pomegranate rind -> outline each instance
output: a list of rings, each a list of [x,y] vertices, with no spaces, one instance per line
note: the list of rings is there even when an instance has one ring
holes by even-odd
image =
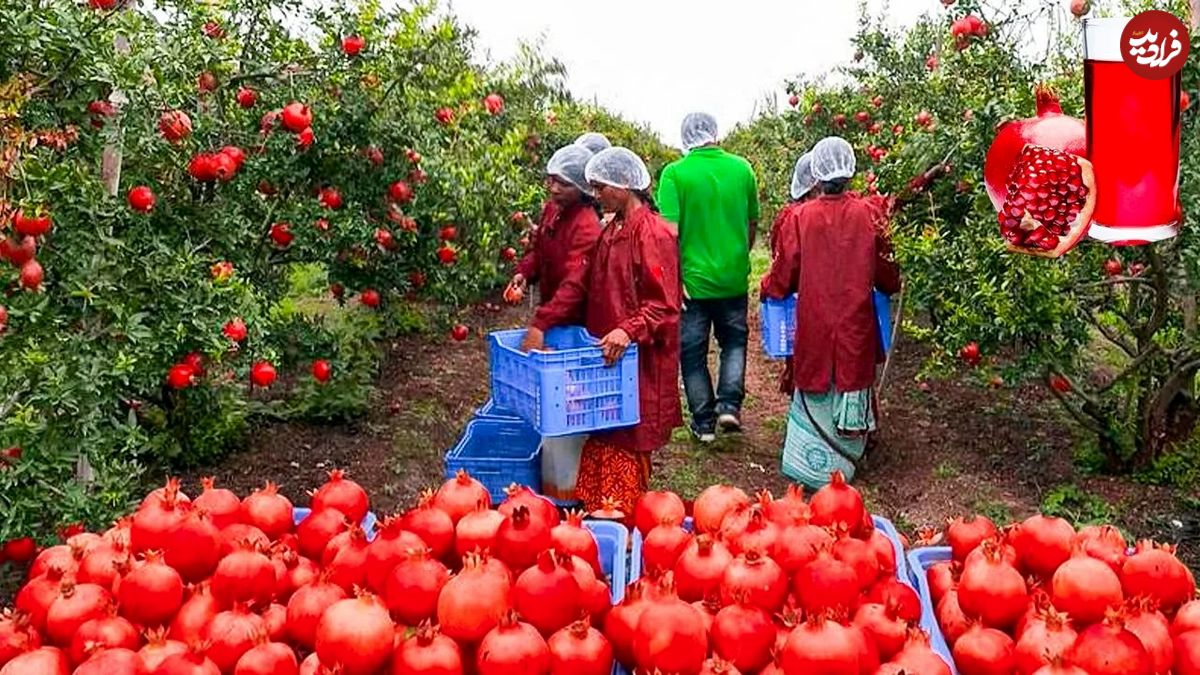
[[[1052,89],[1044,85],[1035,87],[1036,115],[1026,120],[1009,120],[997,126],[996,135],[985,157],[984,170],[984,183],[990,200],[997,211],[1002,210],[1006,195],[995,186],[997,178],[1005,187],[1008,178],[1017,165],[1018,159],[1025,144],[1032,144],[1087,158],[1086,125],[1083,120],[1063,114],[1059,100]],[[1022,136],[1020,126],[1024,123],[1025,127],[1022,147],[1014,148],[1013,135]]]
[[[1075,247],[1089,233],[1096,202],[1096,195],[1094,171],[1092,164],[1086,159],[1072,153],[1034,144],[1027,144],[1022,150],[1007,183],[1010,189],[1025,167],[1022,159],[1028,152],[1038,150],[1069,159],[1078,167],[1081,184],[1086,190],[1086,197],[1077,214],[1070,223],[1066,234],[1058,235],[1059,243],[1051,249],[1041,249],[1008,243],[1006,247],[1009,252],[1048,258],[1058,258]],[[1029,211],[1025,209],[1020,226],[1022,230],[1031,231],[1043,226]],[[1007,206],[1007,198],[1000,211],[1002,216]]]

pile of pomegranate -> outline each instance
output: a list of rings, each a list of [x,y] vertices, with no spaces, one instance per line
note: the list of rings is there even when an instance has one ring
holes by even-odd
[[[612,663],[608,643],[586,617],[602,622],[611,605],[610,590],[602,573],[597,542],[577,512],[562,519],[556,507],[527,488],[514,486],[496,510],[484,486],[464,472],[423,495],[416,508],[384,519],[370,536],[360,526],[370,507],[366,491],[338,470],[311,497],[311,513],[295,526],[293,505],[270,483],[243,499],[207,480],[194,500],[184,493],[176,479],[149,494],[135,512],[105,532],[72,534],[64,543],[41,550],[28,568],[28,580],[15,599],[15,608],[0,613],[0,675],[427,675],[537,673],[608,673]]]
[[[953,559],[932,565],[925,571],[938,622],[961,674],[1080,675],[1143,675],[1200,673],[1200,601],[1193,600],[1196,584],[1188,567],[1175,557],[1173,547],[1143,541],[1130,550],[1121,532],[1112,526],[1089,526],[1076,531],[1070,523],[1059,518],[1037,515],[1001,530],[985,516],[952,520],[945,533]]]
[[[693,501],[691,528],[685,528],[685,504],[671,492],[648,492],[637,504],[634,524],[644,536],[642,553],[647,574],[629,587],[622,603],[610,611],[603,624],[617,661],[636,672],[688,673],[754,673],[799,675],[810,673],[891,673],[950,674],[949,666],[931,650],[928,637],[918,626],[921,604],[913,588],[897,579],[897,559],[892,541],[876,529],[859,493],[836,472],[829,485],[815,492],[808,502],[795,485],[778,500],[763,491],[754,500],[737,487],[718,485],[707,488]]]

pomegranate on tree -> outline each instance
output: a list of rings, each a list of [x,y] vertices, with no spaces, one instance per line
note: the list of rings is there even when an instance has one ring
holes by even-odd
[[[295,133],[299,133],[310,127],[312,122],[312,114],[309,107],[299,102],[293,102],[285,105],[280,114],[280,118],[283,125],[287,130]]]

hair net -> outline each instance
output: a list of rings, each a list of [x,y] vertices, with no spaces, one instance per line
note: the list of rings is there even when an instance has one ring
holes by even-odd
[[[681,129],[682,141],[685,149],[689,150],[717,142],[718,128],[716,118],[706,113],[691,113],[684,118]]]
[[[587,164],[586,175],[588,182],[594,182],[631,190],[647,190],[652,180],[645,164],[637,154],[626,148],[620,147],[613,147],[595,154]]]
[[[608,138],[602,134],[595,132],[587,132],[578,137],[574,142],[576,145],[580,145],[587,148],[593,153],[597,153],[608,148],[612,145]]]
[[[819,182],[827,182],[839,179],[848,179],[854,176],[856,165],[856,157],[852,146],[842,138],[834,136],[823,139],[816,144],[810,152],[811,158],[811,169],[813,177]]]
[[[816,185],[817,181],[813,176],[811,167],[812,159],[811,153],[806,153],[798,159],[793,172],[790,193],[792,200],[798,200],[813,189]]]
[[[592,151],[581,145],[569,145],[561,148],[552,155],[546,167],[546,174],[560,178],[572,184],[586,194],[591,196],[592,192],[585,175],[585,168],[593,155]]]

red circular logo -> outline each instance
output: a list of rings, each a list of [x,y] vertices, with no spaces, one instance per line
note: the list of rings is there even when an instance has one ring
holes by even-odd
[[[1165,11],[1152,10],[1138,14],[1129,21],[1122,34],[1120,47],[1123,60],[1136,75],[1146,79],[1157,80],[1175,76],[1182,70],[1190,51],[1190,38],[1188,28],[1181,19]]]

